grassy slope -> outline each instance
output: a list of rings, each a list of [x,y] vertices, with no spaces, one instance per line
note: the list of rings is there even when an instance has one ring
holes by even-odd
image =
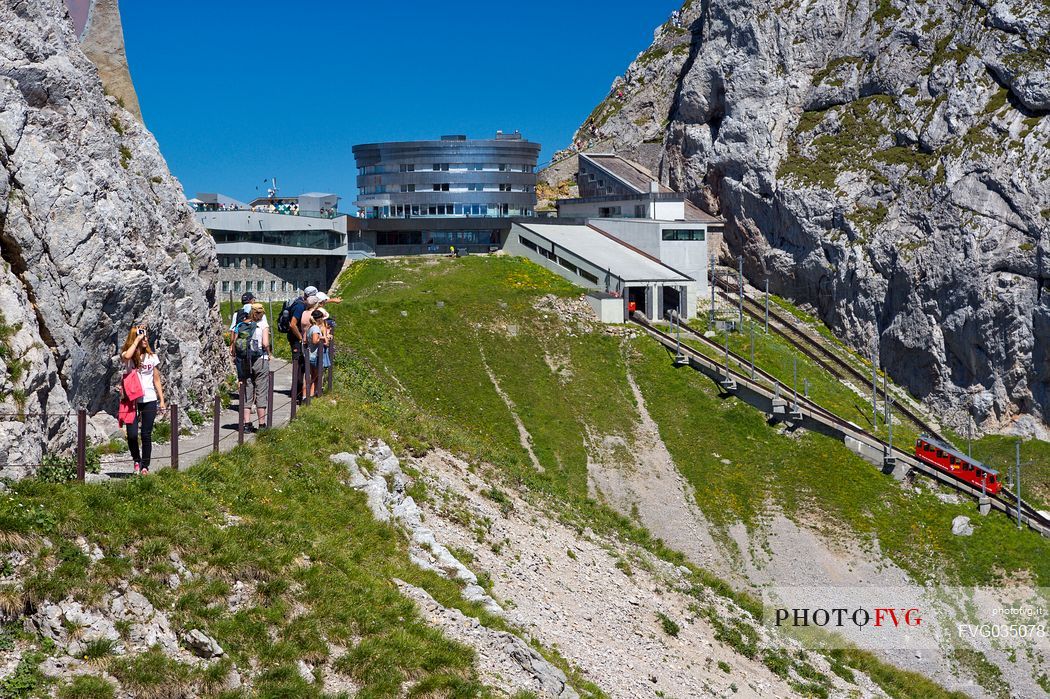
[[[355,264],[343,290],[345,297],[359,299],[349,308],[351,341],[383,371],[394,375],[423,410],[440,412],[480,439],[478,456],[508,466],[511,477],[557,495],[586,493],[584,440],[587,432],[627,434],[626,425],[638,414],[625,390],[625,366],[619,339],[601,334],[568,334],[530,308],[543,293],[570,295],[579,292],[534,266],[506,258],[470,258],[452,261]],[[778,435],[757,411],[735,400],[718,399],[713,384],[694,371],[673,370],[667,356],[649,339],[641,338],[631,342],[632,366],[654,418],[681,471],[704,495],[698,502],[710,520],[727,527],[738,520],[754,525],[771,499],[789,516],[819,522],[829,534],[845,530],[877,538],[883,553],[923,580],[933,576],[952,583],[976,585],[1029,569],[1042,584],[1050,583],[1050,564],[1045,542],[1027,532],[1017,532],[1001,515],[981,519],[973,538],[953,537],[950,522],[957,514],[975,515],[973,504],[945,505],[928,493],[909,494],[844,448],[840,441],[809,432],[797,441]],[[520,445],[509,413],[484,372],[480,347],[531,435],[546,473],[536,475]],[[813,397],[835,404],[851,404],[855,395],[800,359],[800,374],[814,381]],[[757,353],[790,381],[791,355],[774,337],[758,342]],[[544,363],[543,352],[572,355],[572,379],[560,381]],[[515,338],[490,329],[509,325],[518,328]]]
[[[328,640],[352,648],[342,667],[366,687],[363,696],[390,696],[405,679],[415,681],[418,694],[478,695],[470,652],[426,628],[389,582],[394,575],[426,588],[442,603],[480,614],[459,599],[455,585],[409,566],[401,537],[372,521],[360,495],[343,489],[326,455],[378,435],[403,450],[422,450],[433,443],[495,464],[506,478],[549,500],[564,520],[634,541],[673,561],[682,559],[625,519],[586,497],[585,432],[622,435],[636,413],[625,384],[624,350],[619,340],[600,333],[568,333],[560,322],[530,310],[541,294],[575,295],[578,291],[537,267],[507,258],[355,264],[342,280],[347,303],[333,307],[344,352],[338,356],[337,402],[309,407],[293,426],[180,474],[163,473],[151,479],[108,486],[50,486],[25,482],[0,501],[0,530],[66,542],[80,532],[99,538],[107,557],[93,566],[76,547],[65,542],[33,564],[42,570],[22,590],[0,589],[0,602],[62,597],[67,591],[89,602],[117,579],[129,579],[161,608],[169,608],[178,628],[200,627],[216,636],[240,666],[254,657],[265,672],[255,689],[268,696],[315,696],[319,690],[298,680],[294,660],[323,660]],[[901,542],[891,554],[912,561],[932,552],[946,559],[971,555],[954,547],[938,548],[953,510],[935,501],[901,504],[892,483],[846,453],[833,441],[810,435],[800,446],[774,434],[750,408],[715,398],[712,387],[692,371],[675,370],[650,340],[632,341],[632,366],[664,437],[686,475],[703,490],[711,480],[720,480],[718,496],[700,500],[717,524],[757,518],[766,497],[780,498],[789,513],[798,512],[807,499],[820,500],[829,520],[876,533],[882,543]],[[128,685],[146,688],[190,683],[215,688],[217,676],[199,676],[147,656],[134,663],[107,661]],[[846,653],[843,661],[869,672],[897,696],[936,696],[939,690],[917,677],[895,670],[862,653]],[[486,362],[531,432],[544,472],[536,472],[519,441],[508,410],[487,378]],[[237,615],[209,610],[208,604],[225,596],[234,578],[258,581],[260,594]],[[189,561],[207,561],[207,573],[174,593],[163,586],[172,549]],[[1009,572],[1033,559],[1024,538],[1006,529],[997,564]],[[950,578],[965,580],[992,576],[993,562],[973,556],[947,566]],[[913,532],[895,532],[894,517],[934,517],[918,539],[920,553],[906,554]],[[867,529],[861,514],[842,503],[854,483],[879,506]],[[723,466],[701,444],[733,446],[753,463]],[[818,472],[806,467],[809,459],[826,451],[836,456]],[[818,487],[831,470],[841,490],[830,493]],[[226,512],[245,518],[240,526],[222,528]],[[544,353],[572,370],[554,373]],[[798,489],[779,476],[782,471],[803,483]],[[300,604],[307,611],[294,618],[287,612]],[[3,537],[6,546],[20,545],[17,537]]]
[[[358,435],[368,434],[368,425],[354,420],[350,405],[306,408],[293,425],[180,474],[164,470],[153,477],[104,486],[65,486],[23,482],[0,502],[0,525],[10,548],[15,532],[29,538],[48,536],[57,546],[31,564],[39,571],[28,579],[21,595],[33,602],[71,597],[93,604],[118,580],[127,580],[161,609],[167,609],[177,629],[201,628],[215,637],[241,669],[255,658],[262,668],[256,690],[263,696],[321,696],[320,688],[303,682],[294,667],[298,659],[317,664],[329,656],[328,642],[351,648],[338,665],[364,686],[361,696],[395,696],[405,680],[412,679],[419,695],[442,689],[455,696],[473,696],[483,692],[473,673],[473,653],[428,627],[390,581],[395,576],[424,587],[443,603],[477,614],[481,611],[462,602],[455,584],[410,565],[402,538],[393,528],[374,522],[361,494],[341,485],[342,470],[328,461],[328,454],[356,445]],[[156,653],[133,659],[109,658],[108,667],[132,692],[165,694],[164,689],[191,686],[217,691],[226,667],[203,673],[175,665]],[[228,612],[224,601],[236,579],[257,585],[258,595],[234,615]],[[173,570],[167,556],[177,551],[199,574],[173,592],[164,583]],[[71,541],[82,532],[100,544],[107,556],[94,565]],[[222,527],[227,512],[244,519],[238,526]]]

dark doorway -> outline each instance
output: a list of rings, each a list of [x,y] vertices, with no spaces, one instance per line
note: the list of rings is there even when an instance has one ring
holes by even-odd
[[[678,288],[670,286],[663,286],[662,291],[663,313],[666,318],[671,311],[681,314],[681,294]]]
[[[648,316],[648,310],[646,306],[647,287],[628,287],[628,308],[638,311]]]

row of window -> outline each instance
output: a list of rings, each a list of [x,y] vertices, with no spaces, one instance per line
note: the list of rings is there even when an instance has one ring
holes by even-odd
[[[319,270],[322,266],[322,259],[318,257],[283,256],[279,257],[219,255],[219,266],[224,268],[255,269],[308,269],[313,268]]]
[[[359,175],[381,174],[399,172],[403,173],[429,170],[437,172],[476,171],[511,172],[531,173],[535,172],[535,165],[527,163],[450,163],[446,163],[416,164],[418,163],[382,164],[357,168]]]
[[[266,293],[267,289],[272,293],[280,292],[283,294],[292,292],[296,292],[309,286],[313,283],[307,280],[292,282],[282,281],[279,283],[275,280],[254,282],[250,280],[243,282],[239,280],[232,281],[224,280],[222,283],[222,292],[226,293],[233,292],[237,293],[250,291],[259,294]]]
[[[562,267],[577,275],[593,284],[598,284],[598,277],[586,270],[580,268],[568,259],[558,256],[553,252],[539,246],[531,240],[523,236],[519,235],[519,242],[526,248],[538,253],[545,258],[560,265]]]
[[[489,192],[530,192],[534,189],[532,185],[500,183],[435,183],[430,185],[433,192],[443,191],[462,192],[466,191]],[[400,192],[401,193],[411,193],[424,190],[417,190],[417,184],[410,184],[362,186],[359,191],[363,195],[370,195]],[[426,188],[425,184],[420,187]]]
[[[365,210],[367,218],[409,218],[435,216],[492,217],[527,216],[533,215],[533,209],[526,207],[513,207],[508,203],[500,204],[446,204],[424,205],[403,205],[375,206]]]
[[[663,229],[661,232],[663,241],[705,241],[705,231],[696,229]]]
[[[291,247],[330,250],[337,248],[345,244],[345,234],[340,232],[325,230],[271,231],[232,231],[211,229],[210,232],[217,243],[256,243]]]
[[[457,246],[470,245],[498,245],[500,236],[498,231],[390,231],[388,232],[377,232],[377,245],[381,246],[390,245],[423,245],[425,240],[426,245],[444,246],[453,245]]]

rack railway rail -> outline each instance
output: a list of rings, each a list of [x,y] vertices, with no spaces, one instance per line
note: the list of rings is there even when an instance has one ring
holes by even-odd
[[[859,386],[867,386],[871,381],[871,377],[863,374],[853,365],[799,328],[793,320],[786,317],[778,311],[769,309],[770,329],[785,339],[795,348],[839,381],[849,380],[857,382]],[[950,442],[923,418],[891,395],[899,412],[926,433],[944,442]],[[744,293],[744,311],[753,318],[760,320],[765,319],[765,306]],[[735,284],[731,285],[727,280],[716,278],[716,285],[722,298],[735,303],[740,299],[730,294],[740,294]],[[887,393],[878,387],[877,392],[884,400]]]
[[[979,489],[917,459],[914,455],[895,446],[891,448],[888,443],[805,397],[796,395],[791,398],[791,408],[800,421],[810,420],[830,429],[846,438],[852,439],[872,452],[880,452],[910,470],[924,474],[934,480],[978,499],[986,497],[992,507],[1012,517],[1017,515],[1018,497],[1004,488],[996,495],[982,493]],[[779,388],[782,384],[777,378],[755,366],[755,379],[750,378],[750,361],[705,337],[697,330],[684,323],[679,324],[681,328],[712,351],[733,361],[740,369],[721,363],[686,342],[656,327],[643,315],[634,312],[630,318],[661,344],[695,369],[703,370],[714,378],[724,377],[723,386],[730,381],[735,388],[725,390],[733,392],[738,384],[755,394],[771,401],[782,398]],[[1050,538],[1050,519],[1025,502],[1020,501],[1020,521],[1043,536]],[[741,369],[748,366],[748,374]]]

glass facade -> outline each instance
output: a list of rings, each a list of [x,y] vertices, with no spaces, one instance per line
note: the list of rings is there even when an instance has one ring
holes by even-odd
[[[325,230],[277,231],[232,231],[209,229],[217,243],[255,243],[324,250],[333,250],[345,244],[343,233]]]
[[[536,167],[540,145],[523,139],[519,134],[497,134],[495,138],[471,140],[458,136],[429,141],[377,143],[354,146],[353,151],[357,163],[359,196],[356,202],[366,219],[403,219],[437,217],[516,217],[533,215],[535,204]]]

